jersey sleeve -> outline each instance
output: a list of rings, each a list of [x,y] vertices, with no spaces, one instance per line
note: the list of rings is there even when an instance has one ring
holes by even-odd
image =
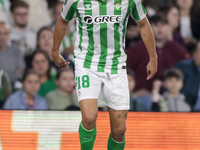
[[[77,8],[78,0],[65,0],[65,2],[63,6],[63,8],[61,14],[62,18],[67,21],[70,21],[74,16],[76,12]]]
[[[146,12],[146,11],[141,1],[142,0],[131,0],[132,4],[131,5],[131,15],[135,21],[139,21],[145,18],[147,13]]]

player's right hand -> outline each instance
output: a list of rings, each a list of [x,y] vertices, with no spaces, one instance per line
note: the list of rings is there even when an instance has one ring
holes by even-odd
[[[54,53],[52,53],[52,57],[54,62],[57,67],[64,67],[68,68],[70,66],[67,66],[71,63],[69,62],[62,57],[61,55]]]
[[[157,64],[158,66],[157,57],[156,59],[150,60],[147,66],[147,71],[148,77],[147,75],[147,80],[150,80],[152,78],[154,78],[152,77],[156,74],[157,70]]]

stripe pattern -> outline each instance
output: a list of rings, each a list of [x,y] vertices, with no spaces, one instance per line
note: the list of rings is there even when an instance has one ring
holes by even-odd
[[[107,45],[108,45],[107,36],[107,23],[103,22],[105,23],[100,23],[100,39],[101,53],[98,64],[98,71],[100,72],[104,72],[104,71],[106,60],[108,48]],[[100,16],[107,15],[107,8],[105,4],[100,1],[99,2],[99,14]]]
[[[118,70],[118,66],[117,66],[119,62],[118,58],[121,56],[121,50],[119,49],[121,41],[120,43],[120,34],[119,29],[120,23],[115,23],[114,26],[114,37],[115,41],[114,42],[115,46],[115,50],[113,59],[112,59],[113,61],[112,66],[111,73],[116,74]],[[121,15],[121,9],[117,9],[121,6],[117,6],[118,4],[122,4],[122,0],[115,0],[115,3],[114,3],[116,7],[114,9],[114,15]]]
[[[93,34],[93,30],[90,29],[93,29],[93,24],[87,24],[88,39],[88,43],[87,52],[84,63],[84,68],[92,69],[90,68],[91,66],[92,58],[94,54],[94,43]],[[85,15],[90,16],[88,15],[92,16],[92,11],[91,7],[92,9],[91,1],[86,0],[82,0],[84,1],[84,6],[86,7],[85,14]]]
[[[76,15],[77,29],[74,56],[79,65],[82,65],[82,67],[95,70],[101,72],[105,72],[115,74],[122,72],[122,66],[125,66],[126,56],[124,52],[125,39],[126,27],[129,15],[131,14],[133,18],[137,21],[142,20],[146,15],[146,11],[143,6],[140,0],[106,0],[103,2],[100,0],[67,0],[63,7],[61,15],[65,20],[69,21]]]

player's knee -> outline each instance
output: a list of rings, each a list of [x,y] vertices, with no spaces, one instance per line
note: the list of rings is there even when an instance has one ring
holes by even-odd
[[[89,115],[82,118],[84,119],[82,120],[84,124],[88,127],[94,126],[96,123],[96,116]]]
[[[124,126],[125,127],[120,127],[116,128],[113,130],[113,134],[115,139],[123,138],[124,135],[126,131],[126,127]]]

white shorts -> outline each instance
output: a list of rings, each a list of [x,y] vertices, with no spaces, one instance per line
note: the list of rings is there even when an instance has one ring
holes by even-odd
[[[78,66],[76,66],[75,75],[76,83],[76,87],[79,103],[81,100],[88,99],[98,99],[98,106],[101,107],[108,107],[117,110],[129,110],[130,108],[130,99],[128,85],[128,81],[127,76],[126,69],[119,74],[112,74],[101,72],[94,71],[90,69],[83,68]]]

